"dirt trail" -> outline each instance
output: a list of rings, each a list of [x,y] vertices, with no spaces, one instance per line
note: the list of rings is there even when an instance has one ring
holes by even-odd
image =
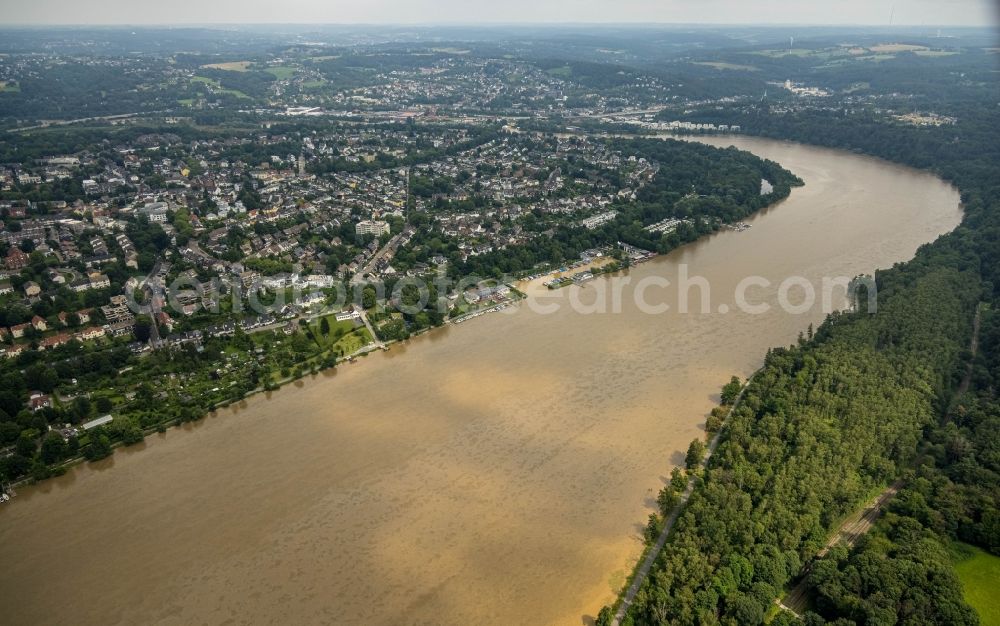
[[[978,344],[981,321],[982,304],[977,309],[974,318],[972,336],[970,344],[970,351],[971,355],[965,376],[959,386],[957,394],[960,396],[967,392],[970,384],[973,371],[975,358],[978,350]]]
[[[902,480],[898,480],[883,491],[863,509],[848,517],[831,537],[825,546],[817,553],[817,559],[825,556],[830,549],[841,543],[853,548],[859,539],[871,530],[878,518],[884,506],[892,499],[902,486]],[[806,580],[812,565],[806,567],[802,574],[800,582],[786,595],[776,601],[779,606],[801,617],[807,607],[808,597],[808,591]]]

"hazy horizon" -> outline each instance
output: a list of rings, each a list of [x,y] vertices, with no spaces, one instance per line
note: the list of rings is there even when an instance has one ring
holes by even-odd
[[[9,26],[181,26],[295,24],[395,26],[454,26],[646,24],[651,25],[736,25],[941,26],[996,26],[997,9],[991,0],[953,0],[935,2],[931,0],[846,0],[838,3],[810,4],[788,0],[741,2],[737,0],[622,0],[613,4],[596,0],[510,0],[504,4],[457,0],[376,0],[362,4],[305,0],[294,0],[280,4],[261,0],[221,0],[210,4],[181,0],[169,4],[144,1],[110,0],[92,6],[68,0],[40,0],[13,3],[5,9],[0,25]]]

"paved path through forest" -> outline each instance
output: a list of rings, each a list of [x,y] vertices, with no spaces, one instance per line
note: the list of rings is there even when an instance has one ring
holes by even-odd
[[[877,520],[883,508],[895,495],[902,486],[902,480],[898,480],[883,491],[861,511],[856,512],[847,518],[843,522],[827,543],[817,554],[817,559],[824,557],[834,546],[842,543],[852,548],[856,545],[857,541],[869,531]],[[800,581],[787,595],[775,601],[780,607],[801,617],[808,605],[808,588],[806,582],[811,566],[811,562],[802,572]]]
[[[688,480],[686,487],[679,500],[665,521],[663,528],[655,544],[651,547],[637,570],[631,583],[615,614],[613,621],[613,626],[619,626],[638,591],[641,587],[652,566],[663,547],[676,521],[691,495],[695,487],[697,476],[692,473]],[[749,378],[727,414],[723,425],[710,442],[701,465],[703,469],[707,467],[710,459],[719,444],[721,435],[733,412],[739,405],[749,385],[756,373]]]

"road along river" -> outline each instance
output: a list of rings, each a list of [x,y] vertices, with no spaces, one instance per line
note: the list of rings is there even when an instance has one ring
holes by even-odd
[[[957,191],[931,175],[844,152],[746,137],[717,138],[707,143],[736,146],[781,163],[806,181],[787,200],[753,217],[746,232],[724,231],[632,269],[624,278],[606,277],[560,290],[562,307],[547,315],[527,304],[444,329],[229,409],[91,465],[81,465],[59,478],[25,489],[0,509],[0,595],[5,623],[149,624],[230,623],[453,624],[582,624],[616,594],[641,549],[639,536],[657,491],[692,439],[703,435],[704,418],[731,374],[747,375],[759,366],[768,347],[792,343],[800,331],[824,317],[819,305],[796,315],[774,305],[767,314],[748,314],[734,306],[735,286],[750,274],[771,280],[746,292],[753,303],[774,302],[780,282],[793,274],[810,279],[820,300],[822,276],[853,276],[911,258],[917,247],[956,227],[961,217]],[[681,263],[711,286],[710,312],[681,313],[663,278],[675,283]],[[583,307],[618,284],[622,312],[586,314],[567,306],[571,296]],[[667,313],[646,313],[634,302],[639,283],[648,302],[674,305]],[[535,299],[552,297],[537,283],[524,287]],[[789,301],[800,302],[804,286],[789,291]]]

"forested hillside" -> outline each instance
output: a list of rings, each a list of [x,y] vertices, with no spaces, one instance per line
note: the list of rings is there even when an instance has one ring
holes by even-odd
[[[806,345],[772,351],[731,420],[702,487],[694,493],[646,588],[640,592],[632,616],[636,623],[710,623],[714,615],[732,618],[739,624],[760,623],[769,607],[804,564],[823,546],[834,523],[855,509],[878,486],[886,484],[914,460],[923,429],[935,423],[941,411],[936,399],[947,386],[961,351],[979,293],[978,276],[949,266],[924,270],[894,271],[878,277],[884,293],[878,315],[858,314],[835,316]]]
[[[956,540],[976,545],[1000,555],[1000,406],[995,397],[995,383],[998,379],[1000,318],[992,309],[983,314],[979,353],[963,367],[967,377],[959,386],[970,385],[968,390],[953,397],[944,420],[930,430],[919,466],[905,474],[906,484],[890,505],[890,512],[853,553],[841,547],[816,563],[806,581],[813,597],[815,611],[826,618],[845,617],[858,623],[887,622],[935,617],[947,624],[976,623],[968,609],[956,601],[962,594],[950,564],[949,544]]]
[[[1000,482],[1000,424],[997,305],[1000,301],[1000,164],[995,115],[988,111],[958,127],[924,129],[896,127],[820,113],[772,116],[765,111],[740,121],[754,133],[854,149],[932,169],[960,187],[966,215],[960,228],[919,251],[914,261],[878,274],[879,310],[874,316],[864,312],[835,315],[802,345],[772,351],[723,432],[723,441],[625,620],[626,624],[796,623],[800,619],[775,607],[774,601],[816,555],[838,520],[859,508],[879,488],[902,476],[906,484],[872,534],[852,551],[839,547],[810,567],[811,611],[804,616],[805,623],[979,623],[975,613],[965,604],[948,556],[948,541],[956,538],[1000,554],[1000,520],[997,513]],[[969,348],[978,303],[985,302],[979,351],[973,361]]]

